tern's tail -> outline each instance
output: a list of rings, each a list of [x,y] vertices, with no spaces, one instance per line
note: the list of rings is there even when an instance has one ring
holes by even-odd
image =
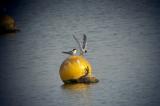
[[[64,52],[64,51],[61,53],[72,55],[72,53],[70,52]]]

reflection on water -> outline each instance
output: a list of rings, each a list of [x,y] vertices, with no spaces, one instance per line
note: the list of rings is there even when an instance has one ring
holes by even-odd
[[[93,84],[89,85],[90,84],[85,84],[82,83],[78,84],[64,84],[60,87],[65,91],[62,92],[66,92],[63,94],[71,95],[69,96],[74,97],[73,100],[74,99],[73,103],[71,104],[74,106],[79,105],[88,106],[92,106],[91,103],[91,98],[92,100],[91,96],[90,87],[94,85]],[[73,98],[68,97],[68,98],[72,99]]]
[[[0,36],[1,37],[15,37],[17,32],[11,32],[13,33],[8,33],[1,35]]]
[[[80,91],[87,90],[90,86],[87,84],[79,83],[81,84],[64,84],[61,86],[63,89],[75,91]]]

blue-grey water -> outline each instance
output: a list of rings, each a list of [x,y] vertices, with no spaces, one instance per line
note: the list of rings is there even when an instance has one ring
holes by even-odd
[[[159,106],[160,104],[160,56],[160,4],[155,0],[22,0],[12,5],[12,6],[9,12],[15,19],[17,23],[17,26],[21,31],[15,34],[11,34],[1,37],[0,38],[0,106]],[[83,84],[67,85],[64,86],[59,76],[59,68],[62,62],[68,56],[61,53],[61,51],[67,51],[79,46],[77,46],[71,35],[74,34],[79,38],[81,38],[84,32],[88,38],[88,52],[85,56],[93,66],[93,75],[97,77],[100,81],[99,83],[87,85]]]

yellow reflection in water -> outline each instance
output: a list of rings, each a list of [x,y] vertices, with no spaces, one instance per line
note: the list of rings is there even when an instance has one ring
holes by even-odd
[[[76,84],[64,84],[63,83],[62,88],[65,89],[76,91],[82,91],[88,89],[90,86],[87,84],[80,83]]]
[[[64,84],[61,86],[64,92],[64,94],[68,95],[68,97],[69,97],[75,101],[77,102],[73,102],[73,105],[77,106],[75,105],[79,104],[77,105],[87,106],[91,106],[91,99],[90,95],[91,96],[89,88],[91,87],[91,84],[78,83],[76,84]]]

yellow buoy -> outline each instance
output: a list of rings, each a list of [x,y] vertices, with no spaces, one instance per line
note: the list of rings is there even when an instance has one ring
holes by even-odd
[[[73,56],[69,56],[66,60],[65,58],[64,62],[61,64],[59,72],[60,74],[60,78],[61,78],[63,82],[70,80],[76,80],[86,75],[86,70],[88,71],[87,74],[87,76],[91,76],[92,72],[92,68],[90,63],[82,56],[78,56],[72,55]]]
[[[2,34],[14,32],[20,31],[16,28],[16,24],[15,21],[12,17],[7,15],[2,15],[4,16],[0,16],[0,34]]]

